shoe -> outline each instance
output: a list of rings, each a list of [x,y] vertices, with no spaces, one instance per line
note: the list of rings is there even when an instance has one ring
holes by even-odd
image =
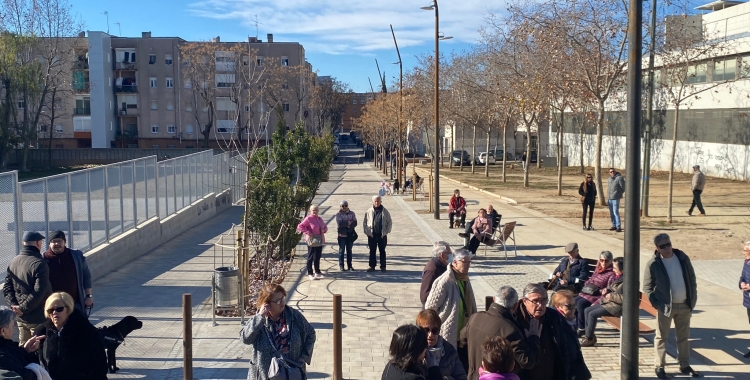
[[[465,228],[465,224],[461,224],[460,226],[461,228]]]
[[[597,340],[596,336],[594,336],[594,337],[590,339],[587,337],[583,337],[580,342],[581,347],[592,347],[596,344]]]
[[[668,379],[668,376],[667,376],[663,367],[658,367],[655,369],[655,373],[658,379]]]
[[[315,276],[316,279],[322,279],[326,277],[321,273],[316,273]]]
[[[590,231],[594,230],[592,226],[588,226],[588,230]]]
[[[308,275],[309,280],[312,281],[317,280],[317,278],[313,275]]]
[[[353,267],[351,266],[349,266],[348,269],[350,271],[354,271]]]
[[[685,366],[687,367],[681,367],[680,369],[680,373],[684,374],[688,374],[695,378],[701,377],[702,375],[698,372],[694,370],[689,366]]]
[[[454,228],[453,224],[450,224],[449,227],[449,229],[453,229]]]
[[[691,212],[690,211],[686,211],[686,213],[688,216],[692,216]]]
[[[375,271],[375,268],[371,267],[370,266],[367,270],[367,272],[371,272]]]
[[[617,228],[613,226],[613,227],[610,228],[609,231],[616,231],[617,229]]]
[[[386,272],[386,270],[387,269],[383,268],[382,267],[381,272]]]
[[[340,265],[340,271],[346,271],[346,270],[343,265]]]
[[[697,216],[701,216],[704,217],[707,215],[705,213],[701,213]]]
[[[469,236],[469,234],[464,232],[460,233],[458,235],[463,238],[468,238]]]
[[[622,228],[618,228],[617,227],[616,232],[623,232]]]
[[[584,224],[583,229],[584,231],[588,230],[588,229]]]
[[[750,358],[750,351],[747,352],[747,353],[742,356],[745,358]]]
[[[583,329],[578,329],[577,331],[577,335],[580,339],[581,338],[585,336],[585,330]]]

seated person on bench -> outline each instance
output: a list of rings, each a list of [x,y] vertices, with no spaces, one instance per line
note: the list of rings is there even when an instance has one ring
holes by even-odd
[[[618,257],[613,260],[613,269],[615,273],[614,281],[603,291],[604,296],[599,303],[593,305],[585,309],[584,313],[585,317],[585,335],[580,342],[582,347],[587,347],[594,346],[597,340],[594,333],[596,328],[597,319],[603,316],[610,316],[619,317],[622,315],[623,295],[624,290],[623,283],[623,268],[624,257]]]
[[[568,289],[572,291],[576,294],[579,293],[584,284],[590,275],[590,270],[587,261],[579,255],[579,251],[577,243],[570,243],[566,245],[565,250],[568,255],[562,259],[560,263],[553,273],[550,282],[557,281],[552,291],[557,291],[563,289]]]
[[[411,177],[407,177],[409,178],[406,178],[403,190],[404,192],[408,189],[409,189],[413,186],[414,186],[413,178]],[[415,174],[416,183],[418,184],[420,180],[420,178],[419,176]]]
[[[489,204],[487,207],[487,216],[490,221],[491,221],[492,225],[492,230],[495,231],[500,221],[501,215],[494,209],[493,205]]]
[[[454,190],[454,195],[450,198],[448,211],[449,219],[449,228],[454,228],[454,219],[459,216],[460,222],[460,226],[465,228],[466,210],[466,202],[464,198],[460,196],[460,190]]]
[[[567,289],[562,289],[556,292],[555,292],[551,299],[552,305],[558,312],[558,313],[564,317],[566,321],[573,331],[576,331],[576,319],[575,294],[571,291]]]
[[[471,239],[468,248],[475,255],[480,243],[492,246],[496,243],[491,238],[492,235],[491,224],[487,217],[487,211],[483,208],[478,211],[478,216],[474,219],[473,226],[473,231],[474,235]]]

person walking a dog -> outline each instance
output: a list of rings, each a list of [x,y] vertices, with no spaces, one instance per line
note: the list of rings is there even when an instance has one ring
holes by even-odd
[[[50,236],[49,248],[43,255],[49,267],[49,277],[52,288],[52,292],[64,292],[69,294],[74,300],[76,310],[79,310],[84,316],[87,308],[93,307],[93,299],[91,275],[83,253],[81,250],[73,250],[67,247],[66,235],[61,231],[55,231]]]
[[[460,190],[454,190],[454,195],[450,198],[448,211],[449,219],[450,223],[449,228],[454,228],[454,220],[457,215],[460,219],[460,227],[465,227],[466,211],[466,202],[464,198],[460,194]]]

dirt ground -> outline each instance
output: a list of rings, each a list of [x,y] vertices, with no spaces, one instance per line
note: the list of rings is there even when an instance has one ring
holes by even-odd
[[[641,245],[643,249],[653,249],[652,238],[657,232],[666,232],[680,246],[690,250],[691,258],[698,260],[738,259],[743,257],[741,243],[750,239],[750,183],[711,177],[707,177],[702,200],[707,217],[700,217],[696,208],[692,217],[686,214],[692,200],[690,185],[692,175],[680,173],[675,175],[673,201],[673,223],[667,223],[668,172],[652,172],[650,186],[649,217],[641,217]],[[471,168],[457,169],[441,168],[441,174],[451,178],[515,200],[520,205],[531,208],[576,225],[581,225],[582,212],[578,187],[584,178],[579,167],[565,167],[562,179],[562,196],[557,196],[557,169],[531,167],[529,176],[530,188],[523,188],[523,172],[519,164],[506,168],[506,182],[502,183],[502,164],[490,165],[489,178],[484,178],[484,167],[476,167],[476,174],[471,174]],[[608,208],[597,204],[594,215],[593,227],[600,232],[622,239],[625,235],[608,230],[611,226]],[[602,178],[604,189],[597,189],[599,194],[606,196],[608,174],[605,169]],[[621,203],[620,214],[624,221],[624,198]],[[588,167],[585,172],[593,174],[594,168]],[[626,170],[618,169],[624,176]],[[428,165],[423,168],[429,170]]]

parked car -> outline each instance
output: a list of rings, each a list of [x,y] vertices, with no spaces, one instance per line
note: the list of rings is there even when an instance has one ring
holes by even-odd
[[[478,165],[485,165],[485,159],[489,165],[494,165],[496,162],[494,154],[491,152],[489,153],[489,157],[487,152],[481,152],[475,159],[475,163]]]
[[[530,163],[537,163],[537,152],[533,151],[531,152]]]
[[[496,149],[489,152],[493,153],[493,154],[497,161],[502,159],[504,153],[504,149]],[[506,161],[512,161],[515,159],[514,158],[513,154],[509,153],[505,153]]]
[[[468,152],[467,152],[463,150],[454,150],[452,154],[452,160],[454,165],[457,165],[470,166],[472,161],[471,157]]]

